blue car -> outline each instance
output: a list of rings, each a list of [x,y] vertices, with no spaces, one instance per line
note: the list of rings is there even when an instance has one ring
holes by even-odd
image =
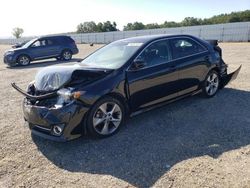
[[[67,36],[44,36],[46,37],[42,37],[36,38],[28,42],[19,48],[8,50],[4,55],[4,63],[9,65],[10,66],[14,66],[18,64],[18,65],[25,66],[29,65],[31,61],[40,60],[44,59],[55,58],[58,60],[67,60],[65,61],[71,60],[72,56],[73,55],[78,53],[79,51],[74,40],[71,37]]]

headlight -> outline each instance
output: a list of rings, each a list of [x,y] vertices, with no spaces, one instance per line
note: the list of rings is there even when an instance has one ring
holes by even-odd
[[[65,101],[63,102],[68,102],[73,99],[78,99],[86,92],[82,91],[73,92],[69,89],[64,88],[59,90],[58,89],[57,94]]]
[[[72,92],[68,89],[65,88],[58,90],[57,93],[59,96],[63,98],[65,102],[70,100],[72,97]]]
[[[4,54],[7,55],[13,55],[14,53],[14,51],[8,51]]]

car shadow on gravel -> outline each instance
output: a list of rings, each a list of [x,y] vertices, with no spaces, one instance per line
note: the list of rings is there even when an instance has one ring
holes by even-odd
[[[89,138],[83,138],[73,141],[65,143],[57,143],[41,139],[34,136],[32,137],[39,150],[54,164],[60,168],[73,172],[81,172],[95,174],[104,174],[113,176],[138,187],[147,187],[151,186],[174,165],[184,160],[206,155],[216,158],[225,152],[236,149],[250,144],[250,92],[227,88],[220,91],[214,98],[208,99],[204,99],[199,96],[190,97],[182,100],[134,117],[129,120],[119,133],[110,138],[97,140]]]
[[[54,65],[58,65],[71,63],[75,62],[76,63],[82,61],[82,59],[80,58],[72,58],[72,59],[68,61],[59,60],[55,60],[49,59],[51,60],[46,60],[31,62],[31,64],[27,66],[22,66],[18,65],[13,67],[6,67],[9,69],[21,69],[38,68],[48,66]]]

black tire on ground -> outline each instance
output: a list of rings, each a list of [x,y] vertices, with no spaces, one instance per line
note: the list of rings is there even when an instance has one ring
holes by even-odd
[[[69,50],[65,50],[62,52],[61,59],[67,61],[68,61],[72,59],[72,52]]]
[[[17,63],[22,66],[26,66],[30,64],[30,58],[26,55],[20,55],[17,60]]]
[[[214,96],[215,96],[218,91],[220,87],[220,78],[218,72],[214,71],[216,70],[211,70],[207,75],[204,82],[203,83],[202,88],[203,96],[208,97],[206,98],[210,98]]]
[[[125,107],[118,99],[108,96],[101,99],[94,104],[91,108],[87,116],[86,123],[88,134],[89,132],[91,136],[99,138],[103,138],[111,136],[118,132],[121,126],[123,126],[125,122]]]

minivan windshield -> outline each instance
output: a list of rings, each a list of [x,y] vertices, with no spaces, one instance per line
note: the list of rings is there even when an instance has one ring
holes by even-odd
[[[127,62],[135,53],[143,44],[144,43],[135,43],[127,41],[118,41],[109,44],[98,50],[86,58],[81,62],[83,66],[84,65],[91,67],[103,68],[112,69],[117,69],[119,68]]]

